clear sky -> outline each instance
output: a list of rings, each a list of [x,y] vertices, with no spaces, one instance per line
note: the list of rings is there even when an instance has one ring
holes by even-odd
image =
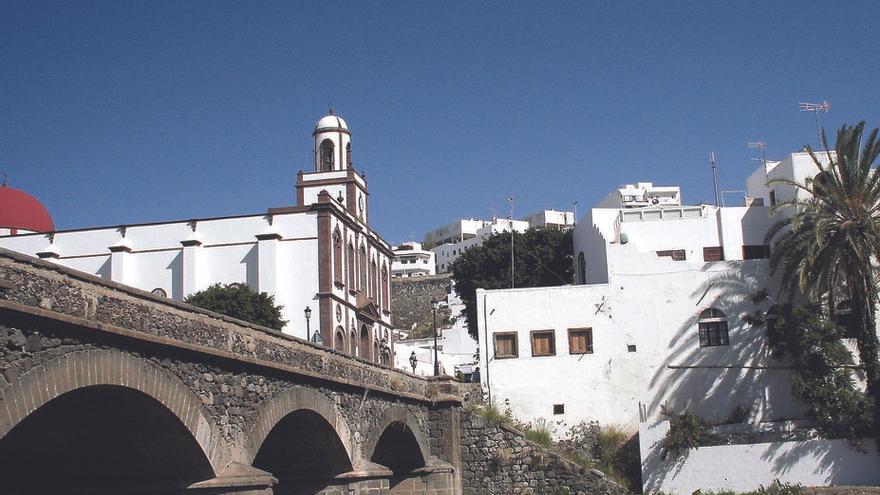
[[[816,140],[813,116],[798,112],[798,101],[831,101],[832,109],[822,120],[828,129],[865,119],[871,128],[880,126],[880,1],[520,2],[323,1],[319,2],[44,2],[2,0],[0,19],[0,173],[8,174],[10,185],[31,192],[49,208],[59,229],[264,212],[269,207],[294,204],[295,173],[311,167],[312,127],[331,103],[352,129],[354,164],[368,175],[373,226],[391,243],[420,238],[426,231],[459,217],[507,215],[507,196],[515,196],[515,217],[546,208],[567,209],[577,199],[580,214],[622,182],[643,181],[682,186],[685,202],[694,203],[713,199],[708,152],[717,152],[721,190],[742,190],[746,176],[758,165],[745,145],[756,138],[768,142],[768,158],[780,158]]]

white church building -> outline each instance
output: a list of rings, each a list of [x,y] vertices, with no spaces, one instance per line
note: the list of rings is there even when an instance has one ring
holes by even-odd
[[[331,111],[314,126],[313,170],[296,175],[296,206],[273,208],[258,214],[56,231],[46,210],[35,199],[4,184],[0,191],[0,235],[0,246],[177,300],[217,283],[245,283],[253,289],[273,295],[287,324],[282,332],[305,339],[321,340],[326,346],[374,361],[384,360],[390,364],[391,324],[390,278],[391,248],[370,226],[367,182],[353,167],[350,131],[345,121]],[[305,318],[305,307],[310,309],[310,319]]]
[[[552,287],[477,291],[478,334],[483,387],[497,405],[509,404],[514,415],[525,422],[541,418],[570,426],[584,420],[617,425],[633,431],[639,422],[658,420],[663,404],[678,412],[686,407],[708,421],[719,422],[728,419],[739,406],[752,422],[799,418],[804,407],[790,396],[791,371],[770,358],[763,329],[750,326],[743,317],[774,302],[779,283],[769,273],[770,246],[765,245],[765,232],[780,218],[772,215],[770,205],[799,193],[789,185],[767,185],[768,180],[785,176],[802,182],[818,172],[808,153],[796,153],[779,162],[767,162],[750,176],[745,206],[682,205],[678,187],[656,188],[650,183],[632,184],[612,193],[579,221],[574,231],[575,285]],[[750,298],[760,290],[767,290],[770,298],[758,307]],[[637,192],[653,189],[658,193],[653,198]]]

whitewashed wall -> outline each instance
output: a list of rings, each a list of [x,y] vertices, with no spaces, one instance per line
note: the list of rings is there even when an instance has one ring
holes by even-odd
[[[854,486],[879,485],[880,481],[877,446],[873,440],[865,440],[865,450],[860,451],[852,447],[847,440],[815,440],[704,447],[691,451],[683,461],[662,460],[661,447],[669,425],[668,420],[655,423],[641,423],[639,430],[639,438],[642,463],[643,491],[687,495],[697,490],[746,492],[758,489],[762,485],[767,486],[776,480],[786,483],[799,483],[805,486],[847,485]]]

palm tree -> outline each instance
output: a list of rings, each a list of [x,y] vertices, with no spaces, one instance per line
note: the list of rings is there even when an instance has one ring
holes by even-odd
[[[857,340],[859,355],[865,375],[867,395],[880,405],[880,367],[874,310],[878,294],[877,283],[878,269],[876,264],[880,258],[880,173],[871,166],[880,153],[877,128],[872,131],[861,147],[864,121],[854,126],[845,125],[838,130],[834,154],[828,151],[828,141],[822,133],[827,167],[823,167],[818,155],[809,146],[805,147],[817,168],[816,176],[802,184],[793,180],[779,179],[770,182],[786,184],[807,193],[806,199],[794,199],[780,203],[773,211],[789,215],[771,227],[766,236],[766,244],[775,241],[771,262],[773,274],[781,269],[782,289],[793,295],[799,292],[826,306],[832,319],[839,303],[847,300],[852,313],[852,331]]]

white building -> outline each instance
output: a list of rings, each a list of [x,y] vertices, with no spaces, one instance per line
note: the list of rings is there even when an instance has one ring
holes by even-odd
[[[318,331],[325,346],[373,360],[389,359],[385,344],[391,342],[390,283],[391,248],[369,225],[367,181],[353,168],[350,131],[344,120],[332,113],[318,120],[314,132],[313,172],[298,172],[296,186],[296,206],[270,209],[259,214],[56,231],[28,200],[16,203],[12,220],[5,218],[11,209],[0,213],[1,227],[18,230],[18,235],[0,236],[0,246],[148,291],[180,300],[215,283],[241,282],[274,296],[287,323],[283,332],[307,339],[307,325]],[[304,308],[312,309],[310,322],[305,319]],[[0,191],[0,203],[8,191]],[[22,234],[22,230],[43,231]]]
[[[639,420],[656,420],[664,403],[677,411],[687,407],[709,421],[725,421],[739,405],[747,410],[752,421],[800,417],[803,406],[790,396],[790,371],[769,358],[763,330],[748,325],[743,317],[759,308],[749,298],[763,288],[772,296],[760,307],[765,310],[777,293],[778,283],[769,273],[769,247],[763,242],[766,231],[777,219],[770,216],[771,195],[780,201],[794,194],[794,188],[766,185],[768,178],[787,177],[803,180],[818,172],[807,154],[797,153],[780,162],[767,163],[748,179],[748,197],[767,201],[748,200],[749,207],[681,206],[673,198],[681,197],[678,188],[663,188],[671,194],[654,206],[630,207],[626,192],[640,188],[625,187],[610,196],[622,199],[614,206],[592,208],[574,229],[576,286],[476,291],[483,385],[497,404],[508,400],[515,415],[524,421],[545,418],[572,424],[587,419],[634,429]]]
[[[391,274],[392,278],[403,278],[417,276],[436,275],[435,252],[423,249],[421,243],[415,242],[407,242],[393,248],[393,258],[391,268]]]
[[[575,216],[573,212],[561,211],[551,209],[549,210],[543,210],[523,218],[528,224],[530,228],[540,228],[560,230],[565,230],[572,227],[575,223]]]
[[[606,196],[597,206],[601,208],[638,208],[654,206],[681,206],[681,200],[680,188],[676,186],[656,186],[651,182],[640,182],[635,184],[627,184]]]

